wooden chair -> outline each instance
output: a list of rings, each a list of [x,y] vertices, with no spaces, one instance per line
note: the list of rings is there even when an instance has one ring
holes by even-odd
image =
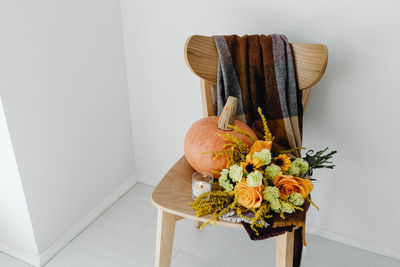
[[[152,193],[152,203],[158,208],[157,232],[155,266],[158,267],[166,267],[170,266],[174,235],[175,225],[175,221],[185,218],[193,220],[198,228],[203,223],[209,220],[211,216],[207,216],[198,218],[188,203],[192,202],[192,193],[191,191],[192,175],[194,171],[183,156],[182,156],[163,178]],[[191,71],[200,77],[203,108],[204,117],[216,115],[216,109],[215,105],[212,101],[212,96],[213,84],[216,84],[217,78],[217,66],[218,56],[215,44],[212,37],[195,35],[188,38],[185,45],[185,59]],[[327,46],[320,44],[291,44],[294,56],[297,76],[299,87],[302,91],[302,103],[305,108],[312,87],[320,80],[324,73],[328,59],[328,55]],[[276,237],[276,267],[292,267],[294,236],[293,231]],[[216,225],[238,228],[243,228],[242,224],[223,221],[218,221]]]

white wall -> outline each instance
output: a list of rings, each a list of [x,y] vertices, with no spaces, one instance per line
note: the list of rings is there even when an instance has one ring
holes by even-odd
[[[307,147],[320,149],[329,146],[340,151],[335,160],[337,166],[334,172],[324,171],[316,172],[317,183],[313,197],[321,208],[320,212],[311,211],[308,219],[310,231],[336,240],[391,256],[400,258],[400,236],[398,228],[400,213],[398,206],[398,189],[400,185],[398,165],[399,157],[395,152],[399,145],[399,88],[398,61],[400,57],[398,28],[400,21],[398,14],[400,4],[395,1],[322,1],[318,0],[290,1],[210,1],[164,1],[160,0],[142,1],[121,0],[128,71],[129,88],[131,93],[131,107],[135,146],[135,154],[137,175],[145,182],[155,185],[171,166],[183,153],[183,138],[190,125],[201,116],[199,81],[188,69],[183,59],[183,48],[186,38],[192,34],[214,35],[219,34],[285,33],[292,42],[323,43],[329,47],[329,63],[324,78],[313,90],[305,116],[304,142]]]
[[[119,1],[107,0],[78,0],[60,1],[48,0],[26,1],[1,1],[0,8],[0,90],[15,152],[23,187],[27,201],[39,253],[44,254],[57,241],[116,190],[133,176],[133,150],[127,89],[120,9]]]
[[[29,213],[19,174],[9,133],[1,99],[0,100],[0,173],[0,246],[0,250],[15,252],[15,247],[20,248],[19,251],[27,255],[34,255],[38,254],[34,235]],[[12,256],[19,256],[16,253]]]

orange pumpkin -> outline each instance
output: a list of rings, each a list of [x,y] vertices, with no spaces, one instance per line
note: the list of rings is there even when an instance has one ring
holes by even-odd
[[[251,147],[252,143],[249,139],[233,130],[224,126],[230,125],[234,124],[247,132],[253,136],[256,141],[257,137],[253,130],[244,123],[238,120],[233,120],[234,115],[236,112],[236,102],[232,103],[229,97],[228,101],[221,114],[221,118],[214,116],[201,119],[194,123],[186,134],[184,145],[184,150],[185,156],[189,164],[198,172],[205,172],[220,171],[226,167],[227,163],[226,157],[221,156],[214,160],[214,155],[212,153],[202,154],[203,152],[223,150],[223,146],[228,142],[225,139],[217,134],[224,134],[228,133],[239,138]]]

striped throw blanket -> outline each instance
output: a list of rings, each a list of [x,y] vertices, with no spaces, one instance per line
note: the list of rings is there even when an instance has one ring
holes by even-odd
[[[263,126],[256,108],[261,107],[267,119],[271,132],[276,138],[272,149],[276,151],[297,147],[301,147],[302,133],[302,114],[301,93],[298,88],[293,57],[289,41],[284,35],[273,34],[268,36],[262,35],[246,35],[242,37],[236,35],[224,36],[213,36],[219,55],[218,67],[217,98],[218,114],[219,116],[229,95],[238,98],[237,118],[250,125],[261,138],[263,134]],[[299,157],[298,151],[294,153]]]
[[[228,97],[233,96],[238,99],[237,118],[253,128],[259,137],[263,137],[263,126],[257,110],[260,106],[266,116],[271,133],[275,136],[273,150],[277,151],[290,148],[301,147],[302,137],[302,119],[303,111],[301,101],[301,93],[298,88],[293,57],[289,42],[285,36],[276,34],[266,35],[247,35],[240,37],[236,35],[226,36],[213,36],[219,56],[217,82],[217,98],[218,114],[219,116]],[[268,223],[274,226],[261,229],[258,236],[251,229],[248,223],[241,222],[252,240],[260,240],[279,235],[287,231],[295,231],[293,267],[300,266],[303,242],[303,238],[307,207],[305,211],[292,214],[283,221],[279,216],[275,216]],[[293,225],[303,225],[299,229],[293,230]],[[301,153],[296,150],[293,154],[298,157]]]

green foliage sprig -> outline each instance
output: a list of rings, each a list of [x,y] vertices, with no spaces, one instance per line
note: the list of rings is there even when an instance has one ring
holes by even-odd
[[[323,150],[322,150],[315,152],[312,150],[307,151],[306,155],[304,158],[309,164],[309,168],[308,172],[311,177],[312,174],[314,169],[323,168],[327,168],[332,169],[335,167],[330,160],[336,152],[338,151],[334,150],[325,154],[324,153],[330,148],[328,147]]]

